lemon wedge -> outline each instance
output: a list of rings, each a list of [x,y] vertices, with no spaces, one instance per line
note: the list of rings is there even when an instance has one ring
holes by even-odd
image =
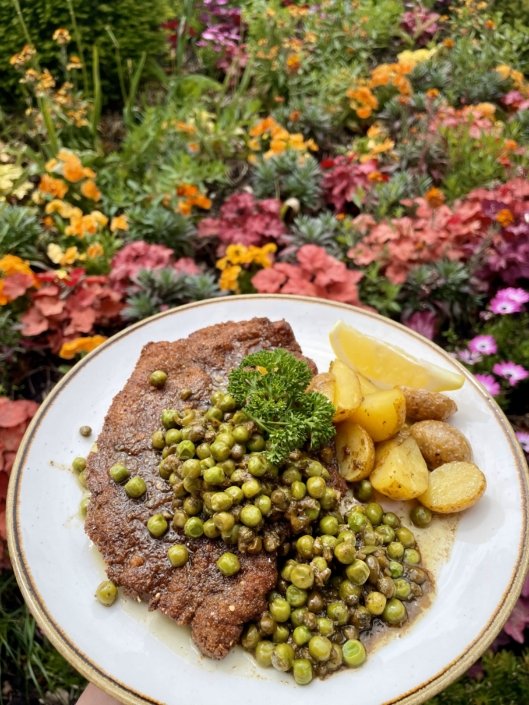
[[[390,387],[402,385],[434,391],[456,390],[464,384],[464,376],[433,364],[416,358],[408,354],[398,347],[386,344],[357,330],[339,320],[330,332],[329,337],[332,348],[337,358],[354,370],[380,385]]]

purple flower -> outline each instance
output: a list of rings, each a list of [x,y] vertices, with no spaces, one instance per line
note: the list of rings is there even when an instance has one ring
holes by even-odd
[[[499,376],[508,380],[511,387],[514,386],[519,382],[529,377],[529,372],[523,367],[511,361],[498,362],[493,366],[492,371]]]
[[[499,395],[501,391],[501,387],[497,381],[492,375],[486,374],[476,374],[475,379],[482,384],[482,385],[490,395],[495,396]]]
[[[435,333],[437,322],[436,314],[432,311],[416,311],[408,317],[405,322],[406,326],[419,333],[428,339],[433,340]]]
[[[456,357],[465,364],[470,365],[474,365],[482,360],[482,355],[477,351],[472,351],[467,349],[463,349],[456,352]]]
[[[523,644],[525,639],[524,637],[524,633],[529,623],[529,600],[521,597],[516,604],[507,622],[504,627],[504,631],[513,639],[519,643]]]
[[[529,302],[529,292],[521,288],[507,287],[509,288],[502,289],[497,292],[496,296],[519,304],[523,304]]]
[[[468,342],[468,346],[469,350],[473,353],[479,353],[485,355],[491,355],[497,353],[497,345],[495,339],[492,335],[478,335]]]
[[[493,313],[501,315],[505,315],[522,312],[523,308],[522,305],[516,302],[506,298],[501,298],[498,294],[489,302],[489,308]]]
[[[529,431],[516,431],[515,434],[517,438],[525,453],[529,454]],[[526,589],[525,596],[529,597],[529,576],[524,586],[525,591]]]

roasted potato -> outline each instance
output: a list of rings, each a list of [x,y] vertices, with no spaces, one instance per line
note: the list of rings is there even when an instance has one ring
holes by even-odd
[[[308,391],[312,391],[320,393],[328,398],[330,402],[334,405],[335,395],[335,385],[336,385],[334,376],[330,373],[321,373],[314,376],[308,386]]]
[[[386,496],[396,500],[408,500],[418,497],[427,491],[429,473],[416,441],[406,431],[377,446],[375,454],[375,467],[370,476],[371,485],[378,491]]]
[[[400,386],[406,400],[406,416],[407,420],[412,421],[435,420],[444,421],[450,416],[457,411],[457,406],[455,402],[444,394],[423,389],[418,389],[404,386]]]
[[[335,360],[331,363],[330,372],[335,380],[335,395],[334,399],[335,413],[333,420],[336,423],[344,420],[350,417],[352,413],[356,410],[362,401],[362,394],[356,373],[339,360]]]
[[[350,420],[346,420],[338,425],[336,435],[336,450],[339,472],[348,482],[355,482],[368,477],[373,469],[375,461],[375,449],[373,441],[365,429]]]
[[[351,420],[363,427],[375,442],[383,441],[395,435],[404,425],[406,412],[405,398],[403,392],[397,388],[387,390],[379,390],[365,396],[355,411],[350,414]]]
[[[442,421],[429,420],[415,423],[410,428],[410,432],[417,442],[422,454],[430,468],[435,468],[446,463],[457,461],[470,461],[472,456],[470,446],[464,435],[456,428]]]
[[[365,376],[357,372],[358,377],[360,386],[363,396],[376,392],[381,389],[378,387]]]
[[[429,475],[428,489],[418,497],[419,501],[430,510],[439,513],[453,513],[462,511],[470,507],[478,501],[485,491],[486,487],[486,478],[480,469],[473,463],[456,461],[443,464],[432,471]]]

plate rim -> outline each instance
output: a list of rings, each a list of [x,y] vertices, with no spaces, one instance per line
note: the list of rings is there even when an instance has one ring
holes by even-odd
[[[126,705],[164,705],[163,703],[135,690],[108,673],[82,652],[54,620],[35,584],[30,567],[25,560],[17,514],[20,487],[25,457],[29,451],[33,437],[49,408],[61,391],[84,366],[114,343],[156,320],[189,309],[244,300],[296,301],[311,305],[315,303],[337,309],[356,312],[384,323],[410,335],[442,355],[459,369],[466,379],[482,396],[501,427],[509,444],[519,477],[523,508],[521,536],[527,535],[529,519],[529,470],[521,447],[507,418],[494,399],[473,377],[465,367],[432,341],[400,323],[370,310],[323,298],[280,294],[249,294],[201,300],[163,311],[124,328],[76,363],[72,368],[52,389],[39,407],[28,427],[20,445],[11,472],[6,502],[6,523],[9,554],[16,579],[27,606],[45,635],[64,658],[87,679]],[[421,682],[412,690],[401,694],[395,699],[387,701],[382,705],[418,705],[438,693],[460,676],[479,658],[492,642],[507,620],[521,592],[529,566],[529,542],[519,542],[517,557],[512,569],[511,580],[495,610],[462,656],[455,659],[426,681]]]

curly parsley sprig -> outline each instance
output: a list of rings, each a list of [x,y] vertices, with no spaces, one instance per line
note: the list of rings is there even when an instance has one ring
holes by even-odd
[[[286,460],[290,452],[308,444],[310,449],[316,449],[330,442],[336,431],[332,422],[334,407],[326,397],[319,393],[306,391],[312,375],[307,364],[284,349],[258,351],[245,357],[239,366],[229,374],[228,392],[233,395],[239,405],[268,435],[267,457],[272,462],[278,464]]]

